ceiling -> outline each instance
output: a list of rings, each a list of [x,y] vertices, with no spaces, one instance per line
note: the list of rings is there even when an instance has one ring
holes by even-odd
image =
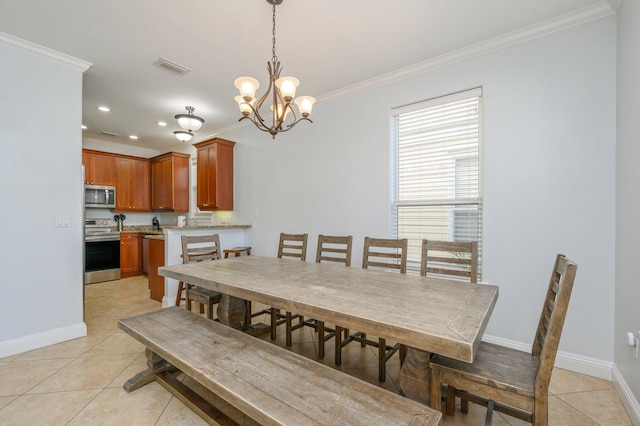
[[[93,63],[84,75],[83,88],[83,136],[166,152],[179,143],[172,132],[180,129],[173,116],[185,112],[186,105],[195,106],[195,114],[205,119],[202,129],[197,132],[192,143],[236,124],[240,114],[233,98],[238,94],[232,82],[237,76],[250,75],[262,82],[257,94],[262,94],[267,81],[266,63],[271,57],[271,5],[265,0],[191,0],[187,2],[104,0],[0,0],[0,31]],[[283,75],[292,75],[300,79],[298,95],[311,95],[319,99],[315,109],[322,108],[322,97],[360,83],[502,35],[605,2],[601,0],[347,0],[285,0],[277,9],[277,54],[284,67]],[[160,56],[192,69],[183,75],[158,66]],[[103,113],[96,108],[101,105],[110,106],[111,112]],[[113,132],[119,136],[106,136],[101,131]],[[166,121],[167,127],[157,126],[157,121]],[[138,140],[128,139],[131,134],[138,135]]]

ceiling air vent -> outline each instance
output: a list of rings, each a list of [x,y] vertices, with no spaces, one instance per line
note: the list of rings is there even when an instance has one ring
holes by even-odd
[[[191,71],[191,69],[185,66],[179,64],[164,57],[160,57],[156,63],[157,65],[178,73],[183,75]]]
[[[101,130],[100,133],[106,135],[110,136],[115,137],[119,136],[119,134],[113,132]]]

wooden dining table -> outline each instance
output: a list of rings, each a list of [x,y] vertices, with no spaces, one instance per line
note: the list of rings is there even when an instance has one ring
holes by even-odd
[[[217,309],[218,318],[222,323],[237,329],[245,329],[245,299],[383,338],[407,346],[407,355],[400,372],[400,385],[403,395],[429,405],[429,359],[431,352],[467,362],[472,362],[498,296],[498,287],[493,285],[473,284],[460,281],[316,263],[257,256],[241,257],[163,267],[158,270],[160,275],[217,291],[223,295]]]

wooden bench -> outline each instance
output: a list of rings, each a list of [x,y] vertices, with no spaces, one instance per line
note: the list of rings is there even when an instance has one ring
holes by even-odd
[[[214,421],[220,424],[234,424],[231,420],[190,390],[170,373],[177,368],[259,423],[265,425],[385,425],[389,424],[420,425],[436,425],[440,423],[441,413],[421,404],[353,377],[217,322],[211,321],[178,307],[172,307],[120,320],[117,326],[147,347],[148,369],[125,383],[125,390],[132,391],[155,379],[208,422]]]

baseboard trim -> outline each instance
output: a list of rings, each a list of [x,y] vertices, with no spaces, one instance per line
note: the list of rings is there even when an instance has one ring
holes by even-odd
[[[614,364],[612,371],[612,381],[623,404],[628,415],[635,426],[640,426],[640,403],[635,397],[618,368]]]
[[[0,342],[0,358],[2,358],[51,345],[86,336],[87,334],[87,325],[83,322],[77,324],[48,331],[18,338],[16,339]]]
[[[561,351],[557,352],[555,365],[556,367],[583,374],[611,381],[614,364],[610,362],[577,354]],[[511,340],[488,335],[484,335],[483,341],[526,352],[531,352],[531,345]]]

